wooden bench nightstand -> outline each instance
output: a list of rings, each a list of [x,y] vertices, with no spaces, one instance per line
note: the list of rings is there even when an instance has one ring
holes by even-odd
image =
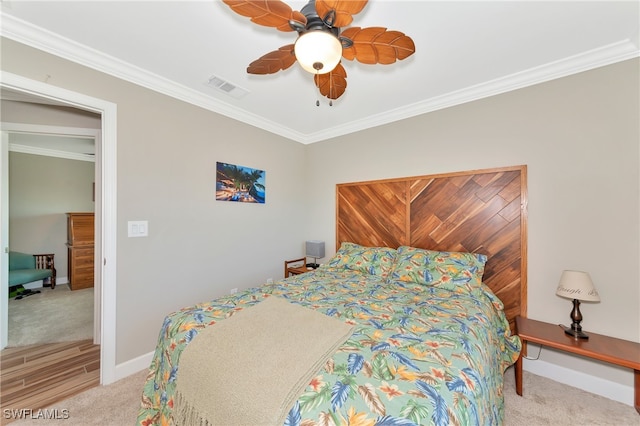
[[[289,268],[288,271],[288,275],[286,276],[289,276],[301,274],[311,271],[312,269],[305,266],[301,266],[303,267],[297,267]]]
[[[55,289],[56,283],[56,272],[54,260],[55,254],[50,253],[48,254],[34,254],[36,262],[36,269],[49,269],[52,271],[52,275],[49,279],[45,279],[43,283],[43,287],[51,286],[51,289]]]
[[[636,411],[640,414],[640,343],[615,338],[590,332],[588,339],[577,339],[565,334],[563,328],[558,325],[543,322],[518,316],[516,320],[516,327],[517,333],[523,343],[530,342],[568,352],[629,368],[634,369],[634,404]],[[518,395],[522,395],[522,352],[515,365],[515,371],[516,391]]]
[[[312,270],[306,266],[306,257],[297,259],[289,260],[284,261],[284,277],[286,278],[292,275],[296,275],[308,272]]]

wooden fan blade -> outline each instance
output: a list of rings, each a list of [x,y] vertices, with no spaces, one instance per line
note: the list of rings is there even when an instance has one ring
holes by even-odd
[[[353,41],[353,45],[349,47],[343,48],[343,58],[350,60],[357,59],[359,62],[367,64],[389,64],[393,63],[397,60],[402,60],[412,55],[415,51],[415,45],[412,39],[401,32],[397,31],[388,31],[382,27],[371,27],[363,29],[359,27],[353,27],[345,29],[341,34],[341,37],[346,37]]]
[[[268,74],[272,74],[290,67],[296,60],[294,49],[294,44],[289,44],[266,54],[251,63],[247,68],[247,73],[252,74],[257,74],[261,75]]]
[[[285,2],[278,0],[223,0],[232,10],[240,15],[251,18],[251,21],[257,24],[269,27],[273,27],[283,32],[294,31],[289,22],[291,20],[300,23],[304,27],[307,21],[306,17],[300,11],[294,11]]]
[[[330,25],[334,27],[343,27],[351,24],[353,20],[352,15],[359,13],[367,5],[368,0],[316,0],[315,3],[317,15],[322,19],[332,10],[334,10],[336,15],[334,20]]]
[[[347,75],[343,66],[339,63],[331,72],[324,74],[316,74],[314,77],[314,82],[322,95],[330,99],[337,99],[345,92],[347,85],[346,79]]]

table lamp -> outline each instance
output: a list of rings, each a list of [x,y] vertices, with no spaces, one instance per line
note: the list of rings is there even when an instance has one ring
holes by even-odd
[[[314,240],[310,240],[306,242],[306,256],[314,259],[314,263],[309,263],[305,266],[315,268],[313,269],[320,267],[316,259],[325,257],[325,245],[324,241]]]
[[[577,339],[588,339],[588,335],[582,331],[580,323],[583,318],[579,308],[580,301],[599,302],[600,298],[598,293],[588,273],[580,271],[566,270],[562,272],[562,274],[556,291],[556,295],[573,300],[573,308],[570,315],[572,322],[571,327],[564,327],[565,333]]]

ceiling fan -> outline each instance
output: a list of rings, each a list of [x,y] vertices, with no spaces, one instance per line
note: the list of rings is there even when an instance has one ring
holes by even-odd
[[[307,71],[314,74],[314,82],[321,94],[331,100],[338,99],[345,91],[347,86],[345,70],[341,63],[341,58],[351,60],[355,59],[364,64],[390,64],[408,57],[416,51],[413,40],[402,32],[389,30],[383,27],[352,27],[344,28],[352,23],[354,15],[362,11],[369,0],[311,0],[299,11],[295,11],[281,0],[223,0],[232,10],[240,15],[250,18],[252,22],[285,32],[295,31],[299,34],[295,43],[286,45],[264,55],[247,66],[247,72],[251,74],[271,74],[287,69],[296,61]]]

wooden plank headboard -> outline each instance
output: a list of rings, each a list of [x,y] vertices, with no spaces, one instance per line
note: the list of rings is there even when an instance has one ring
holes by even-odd
[[[368,246],[383,246],[396,248],[403,245],[441,251],[478,252],[488,256],[483,280],[504,303],[506,315],[513,331],[517,315],[527,316],[527,167],[523,165],[509,167],[432,175],[340,184],[336,187],[336,249],[346,241]]]

